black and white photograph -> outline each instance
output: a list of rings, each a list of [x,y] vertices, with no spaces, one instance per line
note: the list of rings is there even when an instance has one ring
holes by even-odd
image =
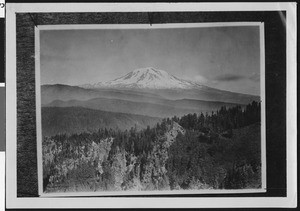
[[[297,165],[296,112],[296,24],[296,3],[238,3],[80,3],[7,3],[5,26],[5,80],[6,116],[5,192],[6,208],[11,209],[40,209],[157,208],[208,208],[297,207]]]
[[[147,191],[244,190],[262,190],[262,172],[261,99],[261,46],[261,23],[230,24],[162,24],[157,27],[130,25],[118,27],[118,26],[90,29],[64,29],[47,27],[39,29],[40,75],[40,83],[41,111],[42,174],[43,193],[52,193],[132,191]]]

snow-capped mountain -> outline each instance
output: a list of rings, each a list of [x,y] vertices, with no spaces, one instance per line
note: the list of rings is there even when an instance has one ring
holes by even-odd
[[[106,82],[101,82],[94,84],[85,84],[80,87],[87,88],[106,88],[104,87],[111,88],[131,88],[154,89],[195,89],[203,87],[203,86],[194,82],[177,78],[177,77],[170,74],[163,70],[156,69],[152,67],[143,68],[137,69],[119,78]]]

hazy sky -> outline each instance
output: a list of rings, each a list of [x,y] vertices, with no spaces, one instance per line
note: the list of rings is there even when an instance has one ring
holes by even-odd
[[[152,67],[164,70],[180,78],[199,81],[209,86],[230,91],[259,95],[260,91],[259,81],[260,65],[259,26],[239,26],[235,27],[226,27],[171,29],[137,29],[109,30],[105,29],[91,30],[53,30],[41,31],[40,35],[41,65],[41,84],[54,84],[58,83],[74,85],[111,80],[122,76],[135,69],[145,67]]]

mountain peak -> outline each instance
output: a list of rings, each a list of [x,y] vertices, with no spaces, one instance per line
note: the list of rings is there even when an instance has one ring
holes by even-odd
[[[146,67],[144,68],[139,68],[132,71],[123,76],[107,82],[95,84],[94,86],[100,88],[100,87],[117,88],[126,88],[133,89],[131,88],[146,89],[191,89],[198,88],[202,87],[202,86],[194,82],[189,81],[177,78],[176,76],[172,75],[167,72],[163,70],[157,69],[153,67]]]
[[[134,73],[145,73],[160,74],[167,74],[167,72],[163,70],[160,70],[156,68],[152,67],[147,67],[143,68],[139,68],[132,71]]]
[[[195,86],[199,86],[198,84],[194,83],[181,79],[180,79],[175,76],[170,74],[163,70],[157,69],[153,67],[147,67],[143,68],[136,69],[121,77],[105,83],[105,85],[112,87],[119,88],[135,88],[158,89],[188,89],[195,88]]]

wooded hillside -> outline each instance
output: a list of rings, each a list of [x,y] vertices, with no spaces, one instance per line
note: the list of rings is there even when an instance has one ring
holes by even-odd
[[[166,118],[152,127],[141,130],[133,127],[128,130],[117,130],[110,128],[102,128],[95,132],[89,133],[85,132],[78,134],[62,134],[43,138],[43,166],[44,192],[95,191],[138,190],[167,190],[190,189],[233,189],[256,188],[261,187],[261,162],[260,113],[260,104],[254,101],[243,109],[238,106],[228,109],[224,107],[212,114],[190,114],[180,117]]]

